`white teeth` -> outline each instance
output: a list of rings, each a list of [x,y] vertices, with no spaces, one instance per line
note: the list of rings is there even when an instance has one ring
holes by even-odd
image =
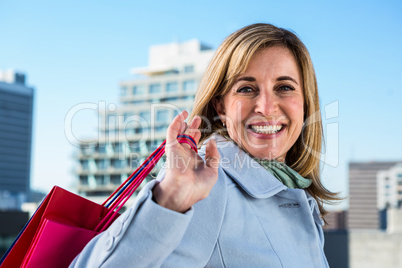
[[[255,132],[257,133],[268,134],[274,134],[279,132],[283,127],[283,125],[273,125],[261,126],[257,126],[251,125],[251,129]]]

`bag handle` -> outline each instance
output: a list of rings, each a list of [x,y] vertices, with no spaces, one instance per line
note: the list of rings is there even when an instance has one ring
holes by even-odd
[[[94,230],[101,233],[109,227],[116,215],[139,186],[151,171],[155,167],[157,163],[163,155],[165,151],[166,139],[124,182],[112,193],[102,205],[109,208],[110,210],[107,214],[99,223]],[[177,136],[178,143],[185,143],[189,144],[194,151],[198,152],[196,143],[194,139],[189,135],[181,134]]]

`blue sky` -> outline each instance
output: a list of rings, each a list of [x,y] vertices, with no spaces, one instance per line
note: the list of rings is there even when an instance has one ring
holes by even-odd
[[[402,50],[402,5],[400,1],[201,1],[194,2],[188,1],[75,1],[6,1],[0,0],[0,69],[16,69],[24,72],[28,75],[27,84],[36,88],[31,186],[47,192],[54,184],[73,190],[75,179],[73,172],[76,165],[73,157],[77,150],[67,139],[64,132],[64,121],[69,110],[81,103],[118,103],[118,85],[120,81],[131,77],[129,68],[147,66],[148,49],[149,45],[189,40],[195,38],[215,48],[230,33],[246,25],[257,22],[267,22],[295,31],[308,47],[315,66],[323,111],[327,108],[327,116],[324,112],[324,128],[328,129],[328,164],[323,166],[323,182],[332,190],[347,194],[348,161],[401,160],[402,135]],[[85,111],[74,117],[72,128],[80,138],[96,136],[96,118],[93,111]]]

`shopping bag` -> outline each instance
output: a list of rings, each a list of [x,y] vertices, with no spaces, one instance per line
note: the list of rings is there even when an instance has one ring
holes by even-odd
[[[37,210],[23,229],[13,244],[0,261],[0,268],[17,267],[31,267],[35,268],[58,267],[67,267],[93,237],[107,229],[119,215],[118,212],[150,172],[164,153],[165,141],[145,160],[143,164],[135,170],[102,205],[97,204],[91,201],[56,186],[50,191]],[[180,134],[177,139],[180,143],[189,143],[193,150],[197,151],[196,143],[191,136]]]

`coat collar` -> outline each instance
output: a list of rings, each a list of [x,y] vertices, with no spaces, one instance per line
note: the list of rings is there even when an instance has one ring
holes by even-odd
[[[242,188],[246,193],[255,198],[267,198],[273,196],[279,192],[287,189],[288,188],[284,185],[263,167],[242,150],[234,143],[217,134],[215,134],[210,137],[216,140],[217,145],[220,155],[220,166],[226,174]],[[205,155],[206,141],[201,148],[199,153],[203,156]]]

